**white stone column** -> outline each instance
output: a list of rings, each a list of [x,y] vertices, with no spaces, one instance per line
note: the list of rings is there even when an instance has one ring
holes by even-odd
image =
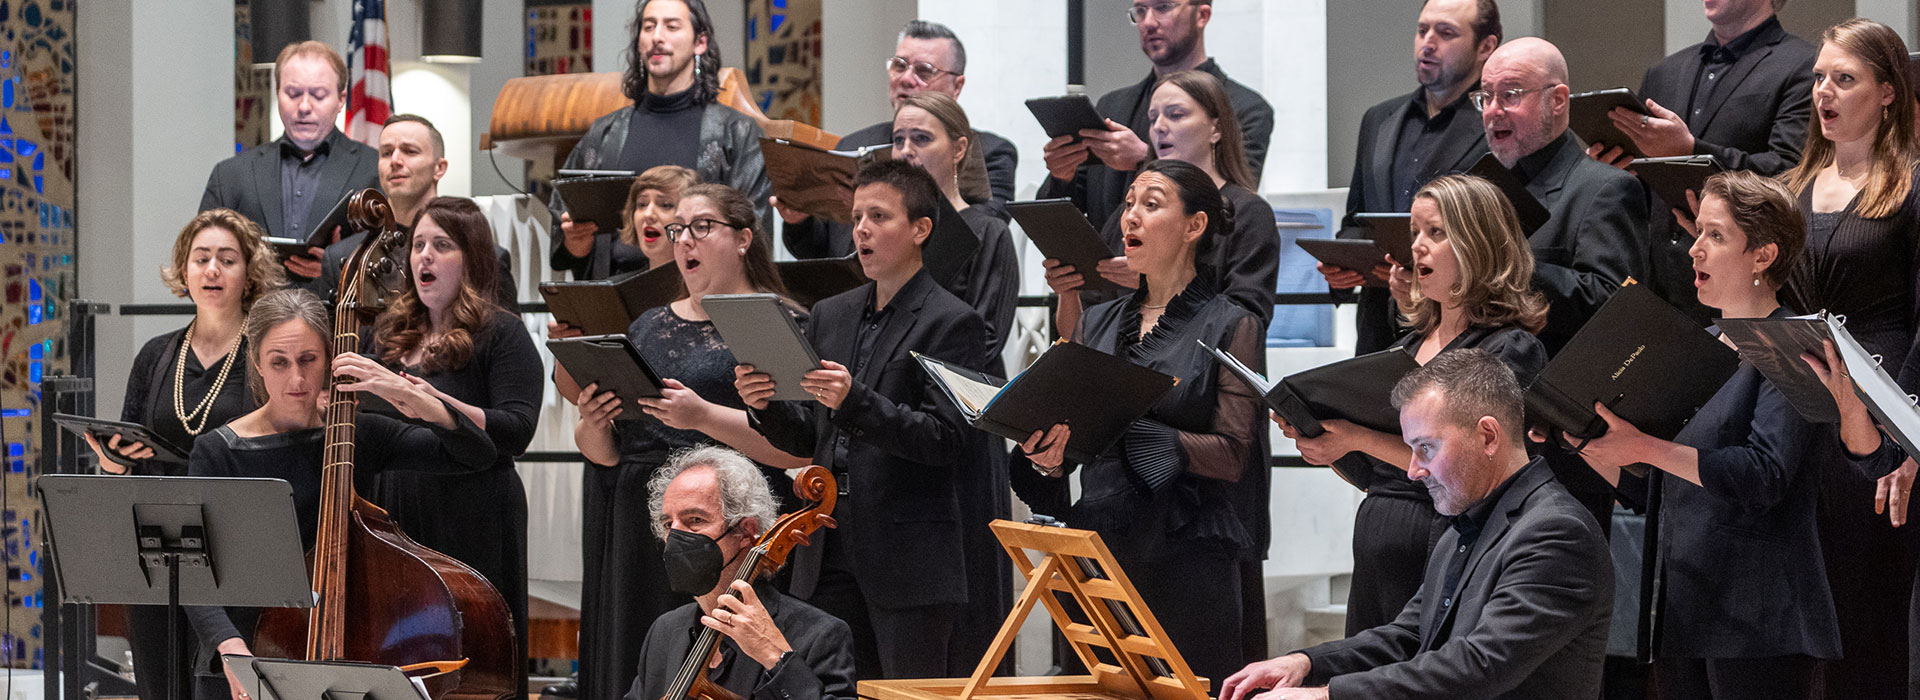
[[[103,0],[78,4],[76,18],[78,89],[76,104],[78,127],[76,231],[80,297],[116,304],[177,301],[160,281],[159,269],[169,262],[173,238],[198,209],[207,176],[217,162],[234,154],[233,7],[231,0],[178,0],[166,3]],[[146,339],[185,324],[185,317],[103,318],[97,325],[97,405],[101,415],[118,416],[133,354]]]

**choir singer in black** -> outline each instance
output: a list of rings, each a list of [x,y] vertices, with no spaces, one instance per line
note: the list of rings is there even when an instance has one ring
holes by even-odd
[[[1901,367],[1910,353],[1920,317],[1920,294],[1915,291],[1920,259],[1920,161],[1916,157],[1914,85],[1906,71],[1907,47],[1894,29],[1872,20],[1852,19],[1825,30],[1813,70],[1814,115],[1800,164],[1782,176],[1807,221],[1806,249],[1781,297],[1785,304],[1805,314],[1824,310],[1845,317],[1848,331],[1887,368]],[[1838,453],[1823,455],[1820,516],[1828,577],[1841,625],[1844,657],[1826,665],[1827,696],[1876,700],[1902,697],[1894,682],[1908,663],[1900,620],[1908,616],[1916,562],[1910,536],[1895,529],[1873,506],[1895,491],[1905,497],[1912,473],[1906,469],[1874,481],[1860,474]]]
[[[1472,175],[1444,175],[1421,187],[1411,205],[1414,269],[1392,268],[1392,289],[1410,330],[1393,345],[1424,365],[1446,351],[1480,347],[1508,365],[1522,384],[1529,384],[1546,364],[1545,348],[1533,334],[1545,323],[1545,300],[1529,286],[1534,264],[1513,208],[1493,184]],[[1372,467],[1368,481],[1356,484],[1367,492],[1355,517],[1354,565],[1345,630],[1349,636],[1390,622],[1418,591],[1433,543],[1445,529],[1446,519],[1437,513],[1426,488],[1408,477],[1413,454],[1400,435],[1382,433],[1338,418],[1321,422],[1327,433],[1307,439],[1275,415],[1274,419],[1309,463],[1327,465],[1352,453],[1360,453]]]
[[[1840,633],[1826,579],[1815,513],[1819,495],[1819,463],[1812,455],[1835,450],[1832,429],[1807,423],[1786,397],[1752,365],[1746,362],[1671,442],[1648,436],[1603,406],[1595,406],[1608,425],[1605,434],[1586,443],[1579,452],[1596,471],[1631,497],[1646,493],[1645,473],[1634,473],[1628,465],[1648,465],[1666,472],[1661,499],[1660,555],[1664,570],[1655,675],[1663,697],[1733,700],[1812,697],[1818,660],[1840,657]],[[1804,244],[1804,225],[1789,192],[1776,181],[1748,171],[1717,174],[1705,182],[1691,254],[1698,298],[1725,319],[1790,317],[1776,298]]]
[[[1016,492],[1033,510],[1100,533],[1142,597],[1197,675],[1221,679],[1245,662],[1242,626],[1264,622],[1242,619],[1240,558],[1254,542],[1235,509],[1232,489],[1250,467],[1264,410],[1259,397],[1217,362],[1201,343],[1247,359],[1265,352],[1261,320],[1218,291],[1203,262],[1233,224],[1220,188],[1205,170],[1183,161],[1159,160],[1148,163],[1128,191],[1121,213],[1127,264],[1143,281],[1133,294],[1089,307],[1069,334],[1074,341],[1180,379],[1177,385],[1092,464],[1066,463],[1065,448],[1072,431],[1064,423],[1034,434],[1015,454],[1010,472]],[[1070,504],[1068,474],[1080,469],[1080,498]],[[1079,272],[1054,276],[1069,292],[1080,283]]]
[[[145,426],[160,438],[178,446],[190,446],[196,437],[256,408],[258,402],[247,390],[251,370],[247,360],[246,329],[248,309],[261,297],[285,284],[284,274],[258,225],[231,209],[215,208],[197,214],[176,237],[169,265],[161,270],[161,279],[175,295],[188,297],[195,307],[194,318],[186,327],[150,339],[141,347],[130,370],[120,420]],[[183,659],[173,672],[168,672],[168,609],[163,606],[127,606],[127,638],[133,657],[135,676],[142,697],[167,697],[166,679],[174,679],[181,698],[191,695],[189,659]],[[187,467],[148,459],[154,454],[151,446],[113,436],[104,444],[86,435],[103,471],[148,476],[180,476]],[[180,648],[191,648],[193,639],[184,617],[176,617],[173,626]],[[132,467],[109,461],[108,450],[133,463]]]
[[[1497,3],[1492,0],[1429,0],[1421,7],[1414,34],[1418,90],[1371,107],[1361,119],[1343,226],[1355,226],[1354,214],[1365,212],[1405,212],[1411,206],[1416,189],[1436,175],[1466,170],[1487,152],[1478,110],[1466,96],[1477,88],[1484,63],[1500,44],[1503,32]],[[1396,310],[1388,289],[1362,286],[1365,272],[1321,263],[1317,267],[1332,289],[1360,288],[1356,319],[1356,354],[1365,354],[1388,348],[1402,329],[1395,322]]]
[[[1413,455],[1410,473],[1428,488],[1437,510],[1451,520],[1451,529],[1441,536],[1419,592],[1394,622],[1346,638],[1250,665],[1222,682],[1220,700],[1325,700],[1331,697],[1451,700],[1468,697],[1512,700],[1598,698],[1613,598],[1614,577],[1607,542],[1582,505],[1567,493],[1540,458],[1529,459],[1524,443],[1522,390],[1506,364],[1482,349],[1466,349],[1443,354],[1400,380],[1393,393],[1405,440]]]
[[[677,452],[649,481],[648,516],[654,536],[665,541],[661,565],[674,588],[697,599],[655,619],[642,644],[638,672],[624,700],[659,700],[666,697],[703,627],[724,634],[711,661],[702,660],[702,668],[712,682],[746,700],[855,700],[851,638],[847,623],[781,591],[763,580],[736,581],[745,554],[778,516],[773,489],[752,460],[724,447],[702,446]]]
[[[873,282],[816,303],[807,336],[822,365],[800,381],[814,401],[773,401],[774,379],[746,364],[735,368],[735,387],[747,407],[751,425],[781,451],[812,456],[815,464],[834,469],[845,492],[835,515],[841,525],[796,553],[792,593],[850,623],[860,678],[935,678],[965,675],[985,651],[955,640],[961,612],[968,599],[959,490],[964,470],[979,469],[987,457],[958,412],[909,354],[916,352],[983,372],[988,361],[985,324],[976,312],[933,280],[921,265],[921,248],[933,231],[940,190],[925,170],[901,160],[883,160],[864,167],[855,177],[853,239],[862,269]]]

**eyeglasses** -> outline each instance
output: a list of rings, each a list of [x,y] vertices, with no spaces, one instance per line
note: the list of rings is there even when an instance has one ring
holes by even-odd
[[[1137,25],[1145,20],[1150,16],[1166,16],[1177,7],[1192,5],[1187,2],[1179,2],[1164,1],[1143,5],[1137,4],[1130,7],[1127,12],[1127,16],[1131,24]]]
[[[665,225],[664,230],[669,242],[676,242],[684,235],[690,235],[691,239],[696,241],[705,239],[712,233],[715,226],[724,226],[730,228],[738,228],[726,222],[712,219],[699,219],[686,224],[673,223]]]
[[[909,62],[905,57],[895,56],[887,60],[886,67],[890,75],[897,76],[910,70],[917,79],[923,83],[930,82],[942,74],[956,76],[963,75],[958,72],[941,69],[927,62]]]
[[[1514,88],[1493,92],[1482,90],[1469,93],[1468,97],[1476,110],[1484,111],[1490,106],[1502,105],[1511,106],[1516,105],[1521,98],[1530,93],[1542,92],[1560,85],[1556,83],[1551,83],[1537,88]]]

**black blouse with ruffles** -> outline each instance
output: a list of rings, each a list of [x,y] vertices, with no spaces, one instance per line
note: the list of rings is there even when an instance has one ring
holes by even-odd
[[[1255,435],[1266,412],[1260,397],[1220,366],[1196,340],[1246,358],[1264,351],[1260,320],[1197,277],[1165,310],[1150,332],[1138,334],[1146,288],[1086,310],[1076,341],[1181,379],[1177,385],[1092,464],[1080,465],[1082,496],[1068,507],[1067,479],[1039,476],[1017,448],[1010,474],[1016,491],[1035,512],[1061,516],[1071,526],[1099,531],[1116,556],[1124,560],[1149,560],[1177,550],[1210,550],[1234,553],[1251,546],[1253,540],[1234,511],[1229,487],[1251,468],[1264,468],[1264,456],[1257,454]]]

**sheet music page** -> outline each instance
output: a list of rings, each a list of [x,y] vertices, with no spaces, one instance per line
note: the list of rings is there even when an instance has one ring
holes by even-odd
[[[992,385],[971,379],[953,371],[942,363],[933,362],[927,364],[937,372],[941,380],[958,399],[965,403],[972,414],[977,415],[998,395],[1000,389]]]

